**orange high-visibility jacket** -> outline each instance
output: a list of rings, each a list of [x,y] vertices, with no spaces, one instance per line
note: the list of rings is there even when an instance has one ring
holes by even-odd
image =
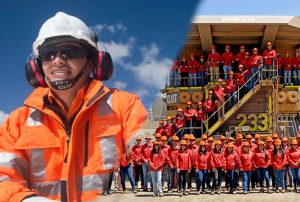
[[[91,200],[95,198],[107,183],[109,176],[109,172],[113,171],[114,165],[138,130],[146,119],[147,113],[139,98],[135,95],[114,89],[109,89],[100,82],[92,79],[84,96],[84,102],[82,107],[74,118],[71,126],[63,118],[53,111],[52,107],[45,104],[45,99],[49,92],[49,88],[37,88],[25,101],[24,106],[14,111],[2,125],[0,133],[0,201],[7,201],[14,202],[21,201],[27,196],[35,194],[56,200],[67,201],[74,201]]]

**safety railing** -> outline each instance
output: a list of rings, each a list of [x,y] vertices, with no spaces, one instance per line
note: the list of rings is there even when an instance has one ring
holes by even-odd
[[[255,73],[241,86],[239,86],[237,90],[229,97],[228,98],[216,111],[206,119],[206,129],[208,130],[210,126],[208,125],[209,121],[215,117],[216,115],[217,114],[222,112],[219,110],[222,110],[226,108],[224,107],[232,101],[235,102],[235,99],[237,99],[237,103],[234,103],[234,105],[237,104],[239,104],[241,99],[240,94],[241,89],[245,88],[251,83],[254,78],[258,77],[254,83],[254,84],[251,90],[255,91],[253,90],[255,89],[254,87],[261,78],[261,67],[259,67],[259,70]],[[223,117],[225,114],[224,112]]]

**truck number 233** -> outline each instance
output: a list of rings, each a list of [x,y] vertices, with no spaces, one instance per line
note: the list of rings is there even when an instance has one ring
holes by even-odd
[[[261,113],[257,115],[255,114],[249,114],[248,116],[245,114],[238,114],[236,118],[237,119],[241,119],[241,121],[238,126],[238,128],[240,128],[246,124],[246,123],[248,119],[250,123],[249,130],[249,131],[253,132],[258,130],[261,131],[267,131],[269,128],[269,118],[267,114],[265,113]]]

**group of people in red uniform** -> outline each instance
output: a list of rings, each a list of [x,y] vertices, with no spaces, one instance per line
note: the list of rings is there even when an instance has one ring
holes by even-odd
[[[180,60],[176,60],[171,68],[169,76],[169,85],[177,87],[182,86],[205,86],[208,81],[217,82],[220,76],[226,81],[229,77],[231,71],[235,74],[239,72],[240,65],[245,75],[245,82],[251,78],[246,88],[249,90],[256,84],[259,75],[264,79],[278,76],[280,82],[286,85],[300,85],[300,56],[298,47],[294,52],[294,56],[287,50],[284,51],[284,57],[281,57],[279,49],[274,50],[271,42],[266,42],[266,48],[260,56],[257,48],[253,48],[251,53],[246,50],[244,45],[240,45],[240,52],[235,55],[230,51],[230,45],[226,44],[224,53],[220,54],[216,51],[216,46],[212,45],[211,50],[206,59],[204,55],[200,55],[199,60],[196,58],[193,52],[188,60],[186,56],[182,56]],[[260,75],[256,72],[262,70]]]
[[[122,159],[119,162],[121,169],[126,170],[131,169],[130,173],[134,170],[135,176],[135,182],[132,174],[127,175],[129,176],[134,193],[136,193],[139,179],[140,176],[143,191],[148,191],[148,180],[150,177],[150,186],[154,196],[163,196],[163,192],[166,182],[169,193],[178,191],[179,196],[187,195],[193,190],[192,181],[195,181],[197,194],[205,193],[216,194],[221,194],[227,191],[235,195],[240,188],[245,195],[258,188],[259,192],[275,193],[289,191],[300,192],[300,134],[295,138],[289,140],[286,136],[281,139],[275,134],[267,137],[263,142],[259,134],[252,135],[248,134],[244,137],[241,133],[238,133],[235,138],[222,136],[215,139],[204,134],[197,140],[193,134],[185,134],[181,140],[175,134],[172,139],[168,146],[167,137],[157,133],[154,141],[151,134],[145,135],[145,144],[141,144],[142,138],[137,136],[136,143],[132,148],[131,159]],[[125,174],[121,174],[121,183],[125,182],[124,175]],[[222,182],[225,182],[225,189],[221,189]],[[126,193],[125,183],[122,190]],[[242,180],[242,186],[240,183],[240,177]],[[125,160],[126,164],[122,163]]]

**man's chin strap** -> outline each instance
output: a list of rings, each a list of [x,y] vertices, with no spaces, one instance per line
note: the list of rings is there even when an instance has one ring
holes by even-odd
[[[81,77],[85,71],[85,69],[88,64],[87,62],[83,67],[82,69],[75,78],[66,80],[62,80],[52,81],[47,77],[45,77],[46,79],[49,83],[52,88],[58,90],[66,90],[72,88],[75,84]]]

